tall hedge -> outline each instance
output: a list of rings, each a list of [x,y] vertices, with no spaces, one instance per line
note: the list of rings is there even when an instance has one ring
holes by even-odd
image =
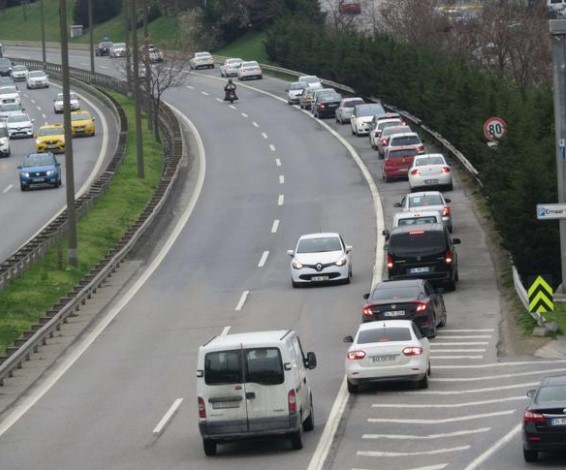
[[[433,51],[410,44],[396,42],[392,37],[385,35],[371,37],[350,32],[343,34],[331,32],[305,18],[287,16],[279,20],[267,34],[266,49],[270,59],[288,68],[319,75],[350,86],[363,96],[380,97],[383,102],[397,106],[420,118],[430,127],[440,133],[457,147],[478,170],[494,221],[519,271],[524,278],[539,274],[552,274],[554,286],[560,282],[560,253],[558,223],[550,221],[542,222],[536,219],[536,203],[557,202],[557,184],[554,139],[554,118],[552,90],[545,88],[533,88],[521,94],[512,82],[489,74],[485,70],[473,67],[461,60],[439,56]],[[483,123],[489,116],[499,116],[508,123],[508,133],[496,149],[490,149],[483,135]]]

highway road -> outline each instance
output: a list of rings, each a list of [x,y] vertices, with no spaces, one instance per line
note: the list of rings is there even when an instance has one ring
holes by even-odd
[[[63,177],[63,186],[58,189],[37,189],[21,193],[19,182],[19,171],[17,167],[27,154],[35,151],[35,138],[15,138],[10,141],[12,153],[10,157],[0,159],[0,220],[10,222],[4,224],[2,243],[0,247],[0,260],[6,259],[24,243],[32,237],[60,211],[66,206],[65,180],[66,176],[65,159],[64,155],[59,155],[58,159],[62,165]],[[116,118],[100,103],[91,96],[76,90],[81,99],[81,106],[92,114],[96,118],[97,134],[93,137],[77,138],[73,140],[75,184],[77,194],[81,194],[100,171],[105,160],[112,157],[117,141]],[[53,107],[53,97],[62,90],[59,85],[52,82],[50,88],[27,90],[25,81],[16,83],[21,93],[22,104],[34,122],[35,130],[46,124],[62,123],[63,119],[62,114],[55,114]]]
[[[318,464],[329,449],[325,469],[524,469],[518,427],[526,401],[525,393],[546,374],[564,370],[564,362],[527,356],[497,358],[502,306],[487,243],[466,190],[456,183],[452,198],[455,236],[461,238],[459,289],[445,295],[449,323],[432,342],[432,374],[429,390],[414,390],[403,385],[374,388],[348,398],[343,387],[344,335],[354,333],[360,318],[362,294],[370,289],[383,219],[379,216],[382,203],[385,226],[391,219],[394,204],[408,189],[407,182],[385,183],[380,180],[380,163],[366,138],[351,137],[349,127],[319,122],[271,95],[283,96],[284,81],[269,78],[239,86],[240,101],[233,105],[221,102],[223,82],[215,70],[192,73],[187,86],[169,90],[165,98],[197,127],[205,159],[191,164],[203,174],[198,200],[192,199],[189,187],[170,211],[175,227],[162,233],[172,238],[169,252],[138,253],[140,263],[151,272],[147,280],[142,271],[117,303],[101,311],[101,318],[27,395],[26,405],[6,411],[0,418],[0,469],[33,468],[39,462],[48,469],[250,468],[323,468]],[[319,366],[312,372],[316,429],[306,435],[304,451],[292,452],[288,442],[273,440],[225,445],[216,458],[204,458],[197,427],[194,369],[198,345],[216,333],[294,327],[302,337],[304,347],[317,353]],[[354,248],[354,277],[351,285],[304,289],[291,289],[286,252],[301,233],[337,229]],[[354,157],[361,159],[380,193],[376,206],[373,202],[371,187]],[[339,421],[330,420],[334,402],[345,405]],[[563,468],[565,460],[547,459],[544,468]],[[340,424],[332,433],[323,433],[324,425]],[[193,153],[198,147],[198,137],[193,142]],[[110,67],[106,59],[96,63]],[[379,265],[374,279],[382,275]]]

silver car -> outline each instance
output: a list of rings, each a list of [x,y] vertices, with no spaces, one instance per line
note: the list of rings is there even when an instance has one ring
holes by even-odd
[[[361,136],[369,133],[369,125],[375,115],[386,114],[386,111],[380,103],[367,103],[355,105],[350,122],[352,135]]]
[[[18,137],[29,138],[33,137],[34,129],[33,125],[34,119],[30,119],[29,115],[26,113],[20,113],[8,116],[6,120],[6,125],[8,132],[10,138],[14,138]]]
[[[38,70],[34,71],[29,72],[26,85],[27,89],[45,88],[49,88],[49,84],[48,75],[43,71]]]
[[[243,62],[241,58],[226,58],[223,64],[220,65],[220,75],[223,77],[237,77],[239,68]]]
[[[300,96],[303,92],[309,85],[305,82],[291,82],[285,89],[287,96],[287,101],[289,105],[298,104],[300,100]]]
[[[405,195],[402,201],[394,204],[395,207],[402,208],[403,211],[415,211],[432,210],[440,212],[443,223],[451,233],[453,228],[450,206],[447,204],[451,202],[450,198],[446,198],[438,191],[425,191],[412,193]]]
[[[352,262],[351,258],[352,246],[345,244],[340,234],[332,232],[314,233],[302,235],[298,240],[295,250],[286,251],[292,258],[290,265],[291,278],[293,287],[304,285],[327,282],[340,282],[349,283],[352,276]]]
[[[26,80],[28,76],[29,72],[28,68],[24,65],[14,65],[12,69],[11,75],[14,80]]]
[[[359,97],[353,97],[349,98],[344,98],[342,99],[338,108],[335,113],[335,119],[337,123],[343,124],[350,121],[355,106],[359,104],[364,104],[363,98]]]
[[[54,111],[57,115],[57,113],[62,113],[64,104],[63,103],[63,93],[59,93],[54,99]],[[80,104],[78,95],[72,92],[70,94],[70,110],[73,111],[80,109]]]

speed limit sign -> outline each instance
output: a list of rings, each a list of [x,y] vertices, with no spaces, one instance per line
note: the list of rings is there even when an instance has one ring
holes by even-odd
[[[484,135],[486,139],[490,141],[494,141],[498,140],[504,136],[506,132],[507,126],[504,120],[500,118],[496,117],[491,117],[484,122],[483,129]]]

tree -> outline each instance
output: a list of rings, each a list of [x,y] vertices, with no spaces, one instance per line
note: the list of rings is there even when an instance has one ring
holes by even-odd
[[[93,24],[97,24],[102,23],[117,16],[121,11],[123,2],[115,0],[92,0],[93,14]],[[76,0],[73,10],[73,18],[74,24],[89,25],[88,6],[89,0]]]

